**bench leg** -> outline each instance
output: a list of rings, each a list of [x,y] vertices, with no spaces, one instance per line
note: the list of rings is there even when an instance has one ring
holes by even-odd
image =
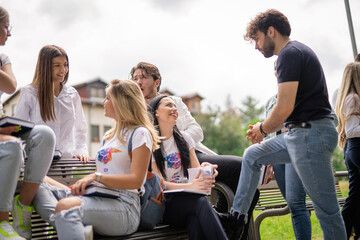
[[[265,210],[260,213],[256,218],[254,223],[255,239],[255,240],[259,240],[261,239],[260,234],[260,225],[263,220],[267,217],[272,216],[281,216],[290,213],[289,207],[287,205],[286,207],[278,209]]]
[[[253,214],[249,220],[249,226],[247,240],[256,240],[255,234],[256,234],[254,223],[254,221],[253,216],[254,218]]]

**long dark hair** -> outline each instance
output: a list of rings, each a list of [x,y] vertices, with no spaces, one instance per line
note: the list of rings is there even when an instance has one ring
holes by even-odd
[[[40,113],[41,117],[44,122],[51,121],[55,121],[56,119],[54,103],[53,79],[52,74],[53,65],[52,64],[52,59],[61,56],[65,57],[68,64],[69,62],[68,56],[64,49],[58,46],[54,45],[46,45],[40,50],[34,76],[32,83],[33,86],[37,87],[38,93],[38,97],[40,108]],[[69,73],[69,65],[68,66],[68,70],[62,84],[64,84],[68,81]]]
[[[189,149],[188,144],[177,127],[176,124],[173,129],[173,136],[179,152],[181,159],[181,163],[183,171],[184,176],[188,178],[188,174],[187,170],[190,164]],[[160,102],[163,98],[168,97],[165,95],[161,95],[155,98],[149,103],[148,108],[149,113],[151,114],[153,119],[153,123],[155,127],[158,131],[159,132],[159,136],[161,136],[161,134],[158,121],[156,117],[155,113],[159,106]],[[164,178],[166,178],[164,157],[162,153],[163,145],[164,144],[160,143],[160,148],[154,151],[154,156],[156,164],[161,173]]]

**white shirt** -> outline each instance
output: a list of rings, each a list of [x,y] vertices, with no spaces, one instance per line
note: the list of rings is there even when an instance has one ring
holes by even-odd
[[[360,137],[360,116],[358,115],[351,115],[345,124],[345,130],[346,138],[351,138]],[[345,120],[351,113],[357,112],[358,114],[360,111],[360,99],[358,95],[356,94],[350,94],[346,97],[345,102],[343,108],[343,112],[345,116]]]
[[[86,140],[87,126],[79,94],[74,88],[65,84],[58,96],[54,96],[54,107],[56,119],[55,121],[50,121],[44,122],[41,117],[39,102],[37,96],[37,89],[31,85],[27,85],[21,89],[20,97],[15,110],[15,117],[35,122],[36,125],[46,125],[53,129],[56,136],[56,143],[55,150],[61,151],[63,157],[71,157],[75,155],[82,154],[88,155]]]
[[[4,65],[11,64],[11,62],[9,58],[4,54],[0,54],[0,67],[1,69]],[[3,106],[1,102],[1,97],[3,93],[4,92],[0,90],[0,117],[3,113]]]
[[[125,144],[122,144],[115,135],[111,140],[103,141],[103,145],[99,150],[96,157],[96,163],[97,171],[105,175],[108,174],[130,174],[131,160],[128,151],[128,141],[132,132],[133,131],[127,131],[124,138],[126,142]],[[138,127],[135,132],[132,139],[132,151],[144,145],[152,152],[153,141],[152,137],[150,133],[147,128],[142,127]],[[136,193],[139,191],[136,189],[131,189],[129,190]],[[146,177],[145,173],[143,183],[145,183]]]
[[[183,171],[181,163],[181,159],[180,154],[173,136],[172,135],[169,139],[162,141],[162,153],[164,157],[165,164],[165,168],[166,180],[167,181],[175,183],[181,183],[184,177]],[[195,143],[193,139],[192,139],[190,135],[183,131],[181,131],[181,133],[188,144],[189,148],[189,150],[193,149],[195,147]]]
[[[182,100],[180,97],[172,96],[171,97],[174,101],[178,111],[178,117],[177,122],[176,124],[180,131],[183,131],[189,134],[192,138],[195,141],[196,145],[195,149],[210,155],[218,155],[215,153],[200,142],[203,141],[204,135],[203,137],[203,132],[201,127],[192,116],[185,103],[184,104]]]

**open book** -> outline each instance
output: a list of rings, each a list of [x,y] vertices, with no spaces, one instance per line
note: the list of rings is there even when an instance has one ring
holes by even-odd
[[[84,196],[97,196],[111,198],[117,198],[119,197],[119,193],[117,189],[110,188],[99,182],[95,181],[91,182],[86,188],[85,191]]]
[[[18,136],[23,133],[27,131],[32,129],[35,125],[35,123],[30,121],[25,120],[12,117],[8,116],[4,116],[6,117],[0,118],[0,127],[15,126],[19,126],[17,131],[12,133],[13,136]]]

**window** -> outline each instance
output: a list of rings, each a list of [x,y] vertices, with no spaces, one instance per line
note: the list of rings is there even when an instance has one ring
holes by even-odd
[[[113,127],[110,126],[104,126],[104,134]]]
[[[191,102],[191,105],[192,111],[196,112],[200,112],[200,102],[195,100]]]
[[[99,126],[97,125],[91,125],[91,141],[94,142],[100,142],[99,131]]]
[[[90,90],[90,97],[99,98],[104,98],[105,96],[105,90],[102,88],[91,87]]]

